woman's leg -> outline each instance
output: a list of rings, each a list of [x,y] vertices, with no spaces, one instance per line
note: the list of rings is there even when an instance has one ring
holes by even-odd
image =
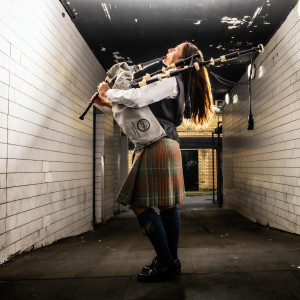
[[[159,206],[161,219],[165,230],[169,248],[171,253],[175,260],[176,259],[178,258],[178,252],[177,254],[180,232],[180,215],[175,204],[171,206],[168,206],[160,207]]]
[[[147,208],[135,206],[131,206],[132,210],[136,214],[138,222],[142,228],[144,228],[145,232],[147,236],[151,242],[156,252],[158,261],[163,264],[168,265],[172,263],[174,259],[171,254],[169,248],[164,227],[160,217],[152,208]]]

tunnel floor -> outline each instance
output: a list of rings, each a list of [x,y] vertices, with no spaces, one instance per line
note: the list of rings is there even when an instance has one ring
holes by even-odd
[[[93,231],[59,241],[53,244],[15,257],[0,267],[0,299],[101,299],[105,300],[162,299],[210,300],[214,299],[243,300],[249,299],[262,300],[285,300],[300,299],[300,236],[265,227],[250,221],[232,211],[221,209],[204,197],[190,197],[180,209],[182,228],[178,254],[182,264],[182,275],[176,279],[157,283],[142,283],[137,281],[136,276],[143,266],[150,263],[155,254],[143,231],[139,227],[132,211],[119,214],[105,224],[97,226]]]

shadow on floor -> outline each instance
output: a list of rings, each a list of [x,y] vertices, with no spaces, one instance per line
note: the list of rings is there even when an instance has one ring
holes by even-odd
[[[257,225],[231,211],[217,208],[205,197],[198,199],[191,197],[180,208],[182,227],[179,254],[182,264],[182,275],[176,280],[158,283],[137,283],[136,276],[142,266],[149,263],[155,255],[147,239],[138,225],[132,211],[117,215],[105,225],[99,225],[91,232],[59,241],[53,244],[16,257],[0,267],[0,299],[76,299],[131,300],[142,299],[210,300],[214,299],[243,300],[249,299],[262,300],[285,300],[300,299],[300,237],[295,235]]]
[[[199,196],[187,196],[187,197],[184,203],[180,206],[179,207],[180,210],[190,211],[195,210],[209,210],[213,209],[217,210],[218,209],[223,209],[221,208],[220,208],[218,203],[213,203],[213,196],[211,195],[203,195]]]

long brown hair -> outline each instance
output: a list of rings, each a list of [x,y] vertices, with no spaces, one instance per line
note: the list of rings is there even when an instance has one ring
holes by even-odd
[[[197,71],[195,70],[191,71],[190,93],[191,111],[191,118],[193,123],[197,124],[202,125],[208,122],[212,114],[212,110],[213,98],[211,90],[211,86],[210,81],[206,67],[202,67]],[[198,47],[193,44],[186,41],[182,53],[182,57],[183,59],[191,56],[199,51]],[[188,90],[188,73],[186,73],[182,76],[185,89],[186,93]],[[195,59],[195,62],[203,61],[203,57]],[[188,95],[185,96],[188,97]]]

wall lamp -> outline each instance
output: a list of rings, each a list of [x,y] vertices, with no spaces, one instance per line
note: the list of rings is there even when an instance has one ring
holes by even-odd
[[[227,93],[225,96],[225,103],[228,104],[230,103],[230,95]]]

